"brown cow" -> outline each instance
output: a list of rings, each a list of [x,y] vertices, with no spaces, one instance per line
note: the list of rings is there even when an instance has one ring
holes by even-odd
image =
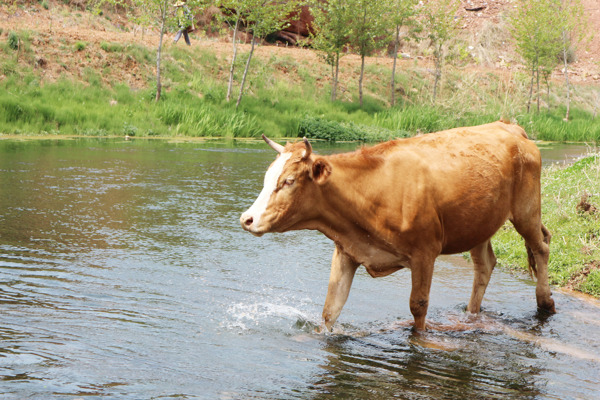
[[[410,138],[391,141],[349,153],[326,156],[315,155],[307,140],[282,146],[262,136],[279,154],[266,173],[263,190],[249,210],[242,214],[240,221],[244,229],[258,236],[265,233],[304,229],[318,230],[335,242],[329,285],[323,312],[325,326],[330,331],[347,299],[355,271],[362,264],[373,278],[385,276],[403,268],[410,268],[412,281],[410,308],[417,329],[424,329],[435,258],[439,255],[470,251],[475,271],[473,289],[467,311],[477,313],[496,261],[490,239],[508,218],[525,241],[530,268],[537,276],[536,298],[538,307],[551,312],[555,311],[547,276],[550,234],[541,221],[541,202],[540,185],[541,163],[540,152],[520,126],[497,122],[480,126],[454,129]]]

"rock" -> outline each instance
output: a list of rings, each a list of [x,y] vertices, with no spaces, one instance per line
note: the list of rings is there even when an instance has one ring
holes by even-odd
[[[299,12],[293,13],[288,16],[288,20],[289,24],[288,27],[279,32],[275,35],[277,39],[290,44],[295,45],[302,40],[308,38],[311,29],[311,25],[314,19],[308,6],[303,6]]]

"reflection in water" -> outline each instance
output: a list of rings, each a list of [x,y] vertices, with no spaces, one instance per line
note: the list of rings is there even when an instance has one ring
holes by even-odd
[[[351,398],[502,398],[535,396],[539,393],[536,388],[536,369],[532,368],[530,359],[535,357],[527,346],[515,341],[509,345],[517,347],[504,357],[497,357],[494,350],[496,337],[486,335],[481,332],[472,332],[461,337],[418,338],[409,330],[386,335],[375,335],[365,339],[342,338],[331,341],[326,349],[332,353],[329,360],[328,371],[314,386],[322,395],[317,398],[327,398],[332,395],[341,398],[351,393]],[[433,350],[422,346],[423,340],[465,342],[466,347],[458,351]],[[426,333],[428,337],[434,334]]]
[[[560,313],[549,317],[535,314],[535,288],[530,281],[495,270],[480,315],[467,315],[463,311],[471,289],[472,271],[459,257],[441,257],[436,264],[427,333],[415,334],[410,327],[408,270],[375,280],[361,270],[356,276],[350,297],[333,334],[315,334],[325,296],[333,244],[315,232],[299,232],[256,238],[240,230],[238,218],[261,189],[262,175],[273,158],[272,151],[261,143],[202,143],[172,144],[161,141],[76,140],[72,141],[0,141],[0,393],[7,399],[103,397],[124,399],[167,398],[592,398],[599,392],[600,352],[600,311],[597,300],[588,301],[562,292],[554,293]],[[346,147],[315,145],[317,152],[334,152]]]

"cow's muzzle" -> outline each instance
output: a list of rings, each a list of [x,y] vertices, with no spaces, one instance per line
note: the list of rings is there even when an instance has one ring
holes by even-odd
[[[243,213],[240,218],[240,222],[243,229],[250,232],[256,236],[262,236],[263,232],[256,230],[256,227],[254,223],[254,218],[251,214],[245,213]]]

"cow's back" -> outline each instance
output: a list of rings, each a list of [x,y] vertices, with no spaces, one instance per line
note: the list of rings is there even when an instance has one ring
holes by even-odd
[[[493,235],[511,215],[517,189],[521,188],[524,178],[529,182],[538,182],[538,187],[529,188],[534,192],[539,190],[539,177],[541,165],[539,150],[519,126],[497,122],[475,127],[458,128],[399,141],[395,143],[396,150],[388,153],[384,168],[388,171],[394,171],[393,186],[407,188],[401,196],[394,196],[405,204],[398,205],[403,211],[401,224],[405,228],[413,223],[418,230],[418,220],[429,218],[422,224],[430,224],[433,218],[439,221],[443,243],[442,253],[453,253],[466,251]],[[411,215],[411,209],[406,207],[406,203],[418,205]]]

